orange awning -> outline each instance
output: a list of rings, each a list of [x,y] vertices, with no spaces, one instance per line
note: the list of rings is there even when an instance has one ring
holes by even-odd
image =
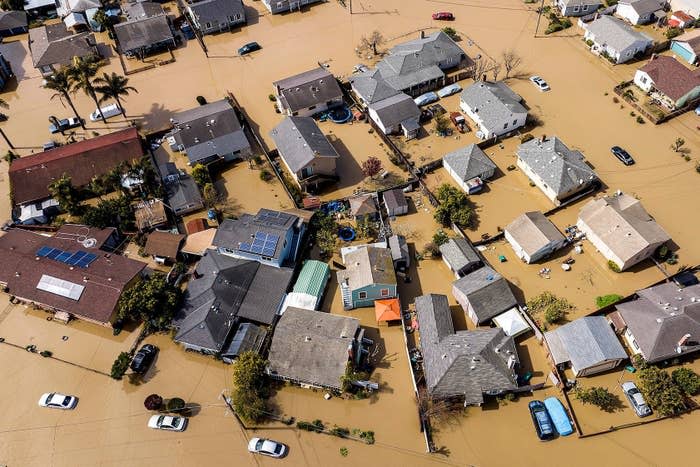
[[[400,306],[399,299],[395,298],[393,299],[379,300],[375,300],[375,313],[377,322],[399,320],[401,319],[401,310]]]

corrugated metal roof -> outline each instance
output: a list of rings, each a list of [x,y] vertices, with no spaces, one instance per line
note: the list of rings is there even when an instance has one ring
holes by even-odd
[[[305,263],[293,288],[293,292],[298,293],[304,293],[315,297],[320,298],[323,294],[327,280],[330,274],[330,267],[325,263],[314,260],[308,260]]]

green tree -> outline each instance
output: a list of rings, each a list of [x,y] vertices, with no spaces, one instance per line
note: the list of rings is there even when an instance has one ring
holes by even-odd
[[[448,242],[449,238],[449,237],[445,232],[444,230],[440,229],[433,235],[432,241],[435,245],[440,246]]]
[[[434,121],[435,131],[440,135],[444,135],[448,134],[450,128],[448,119],[442,114],[435,115]]]
[[[700,392],[700,376],[691,369],[685,367],[681,367],[672,371],[671,376],[673,381],[679,389],[689,396],[693,396]]]
[[[166,409],[171,412],[178,412],[185,408],[186,404],[184,400],[180,398],[175,397],[177,398],[172,398],[167,401]]]
[[[649,366],[640,370],[638,374],[639,382],[639,388],[648,404],[656,411],[658,415],[665,416],[675,415],[686,409],[684,400],[684,396],[680,388],[674,382],[671,376],[666,371],[662,370],[655,366]]]
[[[607,412],[613,412],[622,406],[619,398],[607,389],[602,387],[597,387],[585,388],[580,386],[575,389],[574,394],[577,400],[578,400],[585,404],[592,404]]]
[[[241,354],[233,367],[233,388],[231,396],[233,407],[239,417],[246,422],[255,423],[264,418],[264,414],[266,410],[265,399],[268,395],[265,383],[265,369],[268,363],[256,352],[248,351]]]
[[[70,80],[68,69],[62,67],[52,75],[48,76],[44,79],[44,88],[54,91],[54,93],[51,97],[52,100],[58,97],[62,104],[67,103],[74,113],[75,117],[79,119],[83,131],[85,128],[84,120],[80,118],[79,114],[72,101],[71,96],[74,92],[73,82]]]
[[[671,146],[672,150],[675,152],[681,152],[681,150],[685,144],[685,139],[678,137]]]
[[[99,9],[93,17],[93,20],[99,24],[102,28],[112,33],[113,33],[113,26],[112,22],[110,18],[103,9]]]
[[[372,240],[376,238],[377,232],[374,222],[369,217],[365,216],[358,221],[356,226],[358,236],[363,239]]]
[[[104,123],[106,123],[106,119],[102,113],[99,100],[93,84],[93,79],[97,73],[102,63],[98,56],[91,55],[84,57],[74,57],[73,63],[67,68],[67,72],[69,79],[72,84],[73,92],[83,91],[89,97],[93,100]]]
[[[443,184],[437,189],[436,196],[440,204],[435,210],[434,217],[439,223],[445,227],[449,227],[453,223],[463,228],[472,225],[474,218],[474,211],[466,194],[457,188],[449,184]]]
[[[116,359],[113,364],[111,370],[110,376],[114,379],[121,380],[123,376],[126,372],[129,366],[131,359],[131,355],[127,352],[121,352]]]
[[[202,191],[203,193],[203,199],[204,203],[207,208],[213,208],[219,201],[219,194],[215,187],[213,183],[210,182],[205,184]]]
[[[133,229],[135,224],[134,212],[129,199],[125,196],[121,196],[117,198],[107,199],[103,199],[98,202],[97,206],[88,206],[84,207],[81,219],[81,222],[87,225],[99,228],[116,227],[123,231],[129,231]]]
[[[617,302],[623,298],[621,295],[615,294],[607,294],[609,295],[599,296],[595,298],[595,302],[598,309],[603,308]]]
[[[565,314],[574,309],[573,305],[569,303],[566,299],[558,297],[549,291],[545,291],[528,301],[527,304],[528,308],[532,314],[538,314],[542,313],[546,322],[550,323],[554,323],[564,318]]]
[[[164,330],[169,325],[180,302],[181,294],[180,289],[167,283],[165,275],[161,273],[156,272],[123,292],[117,305],[117,319],[121,321],[128,320],[136,321],[142,320],[148,330]]]
[[[457,32],[454,28],[450,27],[446,27],[442,29],[442,33],[443,32],[447,35],[453,40],[455,40],[459,37]]]
[[[211,182],[210,174],[208,169],[204,164],[198,163],[193,166],[191,174],[196,183],[201,187],[204,187],[206,184]]]
[[[102,103],[111,99],[115,100],[124,118],[126,118],[125,110],[123,106],[121,98],[128,96],[132,92],[139,93],[134,87],[128,85],[129,79],[113,72],[111,74],[103,73],[102,77],[95,78],[93,82],[96,85],[94,89],[95,92],[101,95],[99,102]]]
[[[7,163],[11,165],[13,161],[18,159],[21,157],[9,149],[3,158]]]
[[[59,204],[62,209],[71,214],[75,214],[79,212],[80,208],[80,204],[79,193],[72,183],[71,177],[65,174],[60,178],[55,180],[48,185],[48,190],[52,198],[54,198]]]

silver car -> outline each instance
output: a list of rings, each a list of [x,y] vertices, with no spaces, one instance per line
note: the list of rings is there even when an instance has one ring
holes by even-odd
[[[47,393],[42,395],[38,402],[38,406],[44,407],[60,409],[65,410],[70,410],[75,408],[77,404],[78,400],[75,396],[65,395],[58,393]]]
[[[148,426],[149,428],[170,431],[183,431],[186,429],[188,422],[188,418],[184,417],[161,415],[154,415],[149,419]]]
[[[283,457],[287,451],[287,446],[281,443],[272,440],[261,438],[253,438],[249,441],[248,448],[248,452],[261,454],[277,458]]]
[[[644,399],[643,396],[637,387],[633,382],[623,382],[621,386],[625,395],[636,414],[640,417],[645,417],[651,415],[652,411]]]

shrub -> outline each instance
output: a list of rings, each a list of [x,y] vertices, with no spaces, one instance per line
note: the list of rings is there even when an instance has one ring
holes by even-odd
[[[682,367],[672,370],[671,377],[675,385],[684,393],[689,396],[693,396],[700,392],[700,376],[689,368]]]
[[[661,416],[669,416],[677,414],[685,410],[684,396],[680,389],[674,382],[671,376],[665,371],[653,366],[649,366],[639,371],[639,388],[648,404]]]
[[[585,40],[585,42],[587,45],[587,46],[591,47],[595,44],[594,43],[592,40],[588,39],[589,40]]]
[[[204,164],[198,163],[193,166],[191,174],[196,183],[201,187],[205,186],[206,184],[211,182],[211,178],[210,176],[209,169]]]
[[[618,397],[605,388],[599,387],[584,388],[580,386],[576,388],[574,393],[577,400],[581,401],[584,404],[589,404],[594,405],[607,412],[612,412],[620,406],[620,401]]]
[[[636,122],[639,124],[644,124],[645,122],[644,118],[640,117],[642,116],[637,116],[636,118]]]
[[[459,38],[457,32],[454,28],[448,27],[446,27],[441,30],[453,40],[457,40]]]
[[[375,440],[373,431],[360,431],[359,434],[360,439],[364,440],[367,444],[374,444]]]
[[[448,235],[441,229],[439,229],[434,235],[432,239],[432,242],[436,244],[438,247],[446,243],[449,239]]]
[[[272,95],[274,94],[269,94],[268,97],[270,101],[275,102],[277,101],[276,96]]]
[[[691,159],[691,157],[690,156],[686,154],[686,155],[683,156],[684,160],[686,161],[690,161]]]
[[[595,302],[598,309],[603,308],[617,302],[623,298],[621,295],[615,294],[607,294],[609,295],[600,296],[596,297]]]
[[[522,135],[519,142],[524,143],[533,139],[534,139],[534,136],[532,134],[528,133]]]
[[[47,358],[52,356],[53,355],[51,351],[47,350],[44,350],[40,352],[40,355]]]
[[[298,421],[296,425],[299,429],[307,431],[319,433],[323,431],[324,427],[323,423],[319,420],[315,420],[312,422]]]
[[[636,113],[633,111],[631,111],[630,114],[630,116],[634,117],[635,115],[636,117]]]
[[[266,169],[264,169],[260,171],[259,176],[261,180],[265,182],[269,182],[273,177],[271,173]]]
[[[206,99],[202,96],[201,95],[196,97],[196,101],[197,101],[199,105],[206,105],[207,103]]]
[[[110,376],[114,379],[121,380],[123,376],[126,372],[129,366],[131,359],[130,353],[125,352],[121,352],[116,359],[113,364],[111,369]]]
[[[342,427],[334,426],[330,431],[329,433],[334,436],[341,438],[345,438],[350,434],[350,430],[346,428]]]
[[[341,447],[339,451],[341,456],[343,457],[347,457],[349,453],[348,449],[345,447]]]
[[[181,411],[185,406],[186,404],[184,400],[176,397],[176,398],[169,399],[166,405],[166,408],[168,411],[175,412]]]
[[[612,101],[615,103],[619,103],[619,101],[618,97],[614,96],[613,95]]]
[[[672,39],[680,35],[683,31],[682,29],[676,27],[672,27],[667,30],[665,34],[667,38],[668,39]]]
[[[698,162],[696,162],[695,169],[697,173],[700,173],[700,161]]]
[[[430,242],[424,245],[424,254],[429,255],[434,258],[436,258],[440,257],[440,253],[438,245],[433,242]]]
[[[609,260],[607,264],[608,264],[609,269],[613,271],[613,272],[620,273],[621,271],[620,267],[612,260]]]
[[[545,321],[548,323],[554,323],[562,319],[568,311],[575,309],[566,299],[560,298],[548,291],[546,291],[526,302],[527,306],[533,314],[543,313]]]
[[[161,409],[163,403],[163,399],[160,395],[156,394],[148,395],[144,401],[144,406],[147,410],[156,411]]]

